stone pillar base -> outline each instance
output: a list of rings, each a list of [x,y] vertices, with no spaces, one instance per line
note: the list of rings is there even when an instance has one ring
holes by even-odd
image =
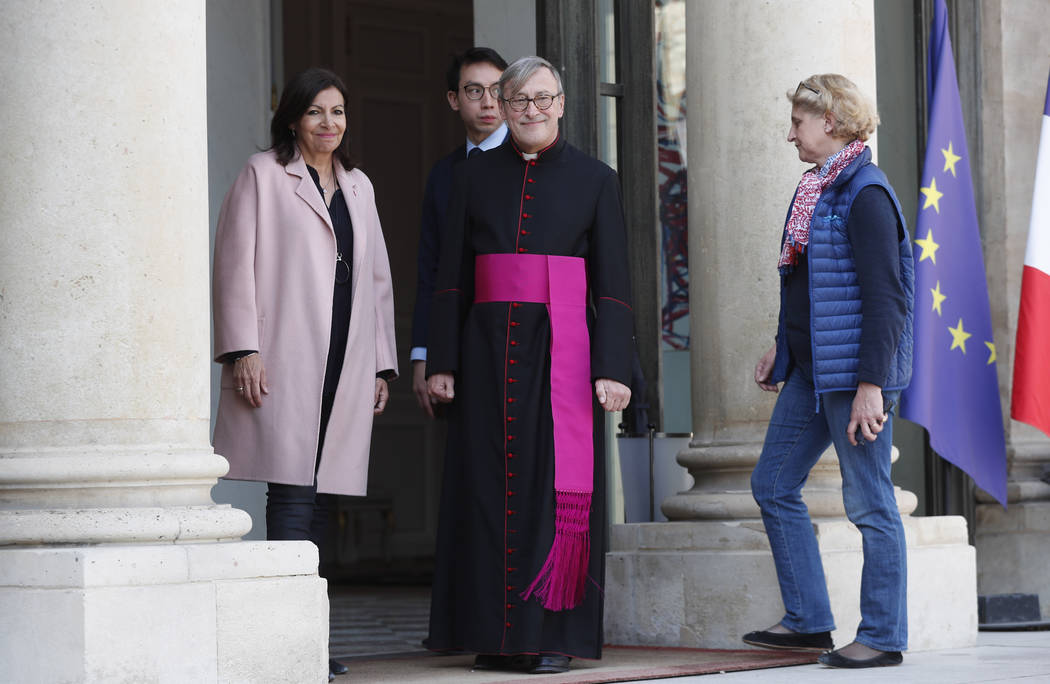
[[[985,595],[1016,593],[1038,594],[1042,619],[1050,619],[1050,555],[1050,501],[1030,501],[1011,504],[1007,510],[996,504],[979,504],[976,510],[976,532],[975,545],[981,561],[977,580],[979,593]]]
[[[0,549],[0,615],[17,616],[0,622],[0,670],[5,681],[102,683],[125,682],[217,683],[222,682],[327,682],[328,624],[327,582],[317,575],[318,551],[311,542],[233,542],[206,544]]]
[[[614,525],[607,562],[605,604],[605,636],[607,643],[622,645],[652,645],[709,648],[743,648],[742,634],[773,625],[784,615],[772,558],[763,526],[759,521],[684,522]],[[977,634],[976,572],[974,548],[968,545],[965,519],[953,517],[904,518],[908,549],[908,574],[909,650],[914,651],[974,646]],[[819,520],[815,525],[837,629],[832,636],[839,647],[851,642],[860,621],[859,594],[862,563],[861,535],[853,525],[843,520]]]

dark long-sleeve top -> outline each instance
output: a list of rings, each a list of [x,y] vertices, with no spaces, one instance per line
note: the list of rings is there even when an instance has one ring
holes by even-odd
[[[350,322],[352,299],[351,283],[352,279],[351,265],[353,261],[353,230],[350,216],[340,187],[335,189],[328,208],[337,243],[337,251],[343,263],[337,266],[333,292],[333,311],[328,356],[323,388],[323,395],[334,395],[343,365]],[[323,199],[326,194],[320,183],[318,172],[312,166],[306,165]]]
[[[870,186],[857,193],[847,218],[847,235],[854,254],[854,261],[861,293],[862,320],[857,382],[866,382],[882,387],[885,382],[906,317],[907,302],[900,276],[899,242],[904,236],[904,228],[900,225],[892,200],[884,189],[878,186]],[[798,370],[812,376],[812,348],[810,330],[809,264],[808,258],[802,258],[794,269],[784,280],[784,311],[787,342],[793,362]]]
[[[451,190],[454,168],[467,159],[465,145],[461,145],[436,163],[429,173],[423,198],[420,232],[420,241],[417,258],[417,289],[412,328],[411,345],[413,349],[427,346],[429,316],[437,273],[441,232],[444,226]]]

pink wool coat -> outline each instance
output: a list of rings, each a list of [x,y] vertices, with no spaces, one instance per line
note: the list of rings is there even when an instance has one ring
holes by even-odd
[[[300,155],[286,166],[278,164],[273,151],[252,155],[223,202],[216,234],[213,282],[214,358],[238,350],[258,350],[265,368],[269,390],[260,408],[252,408],[236,390],[231,364],[223,364],[214,448],[231,463],[228,478],[302,485],[312,485],[319,433],[320,406],[330,335],[337,248],[329,213]],[[388,258],[370,181],[359,169],[347,172],[337,163],[336,176],[346,201],[353,226],[352,309],[346,353],[317,474],[318,492],[363,496],[366,491],[376,372],[397,367],[394,337],[393,296]]]

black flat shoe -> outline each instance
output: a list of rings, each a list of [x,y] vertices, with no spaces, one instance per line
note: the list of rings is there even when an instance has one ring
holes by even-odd
[[[892,651],[879,653],[879,655],[866,659],[855,659],[844,656],[836,651],[831,651],[821,654],[818,658],[818,662],[828,667],[853,669],[901,665],[903,658],[901,652]]]
[[[476,654],[472,670],[508,670],[513,669],[510,664],[513,656],[494,654]]]
[[[340,675],[348,673],[348,667],[344,664],[338,661],[333,659],[329,659],[329,670],[331,674],[336,675]]]
[[[742,640],[748,644],[765,648],[775,649],[820,652],[828,651],[834,648],[830,631],[815,633],[777,633],[766,631],[756,631],[745,634]]]
[[[557,655],[540,655],[534,657],[533,666],[526,671],[530,674],[554,674],[563,673],[569,671],[571,658],[567,656]]]

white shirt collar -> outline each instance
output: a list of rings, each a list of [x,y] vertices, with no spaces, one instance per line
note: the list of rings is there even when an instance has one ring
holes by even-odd
[[[466,152],[467,156],[476,146],[483,151],[487,151],[501,145],[505,138],[507,133],[507,128],[505,122],[494,131],[478,145],[476,145],[468,139],[466,142]]]

